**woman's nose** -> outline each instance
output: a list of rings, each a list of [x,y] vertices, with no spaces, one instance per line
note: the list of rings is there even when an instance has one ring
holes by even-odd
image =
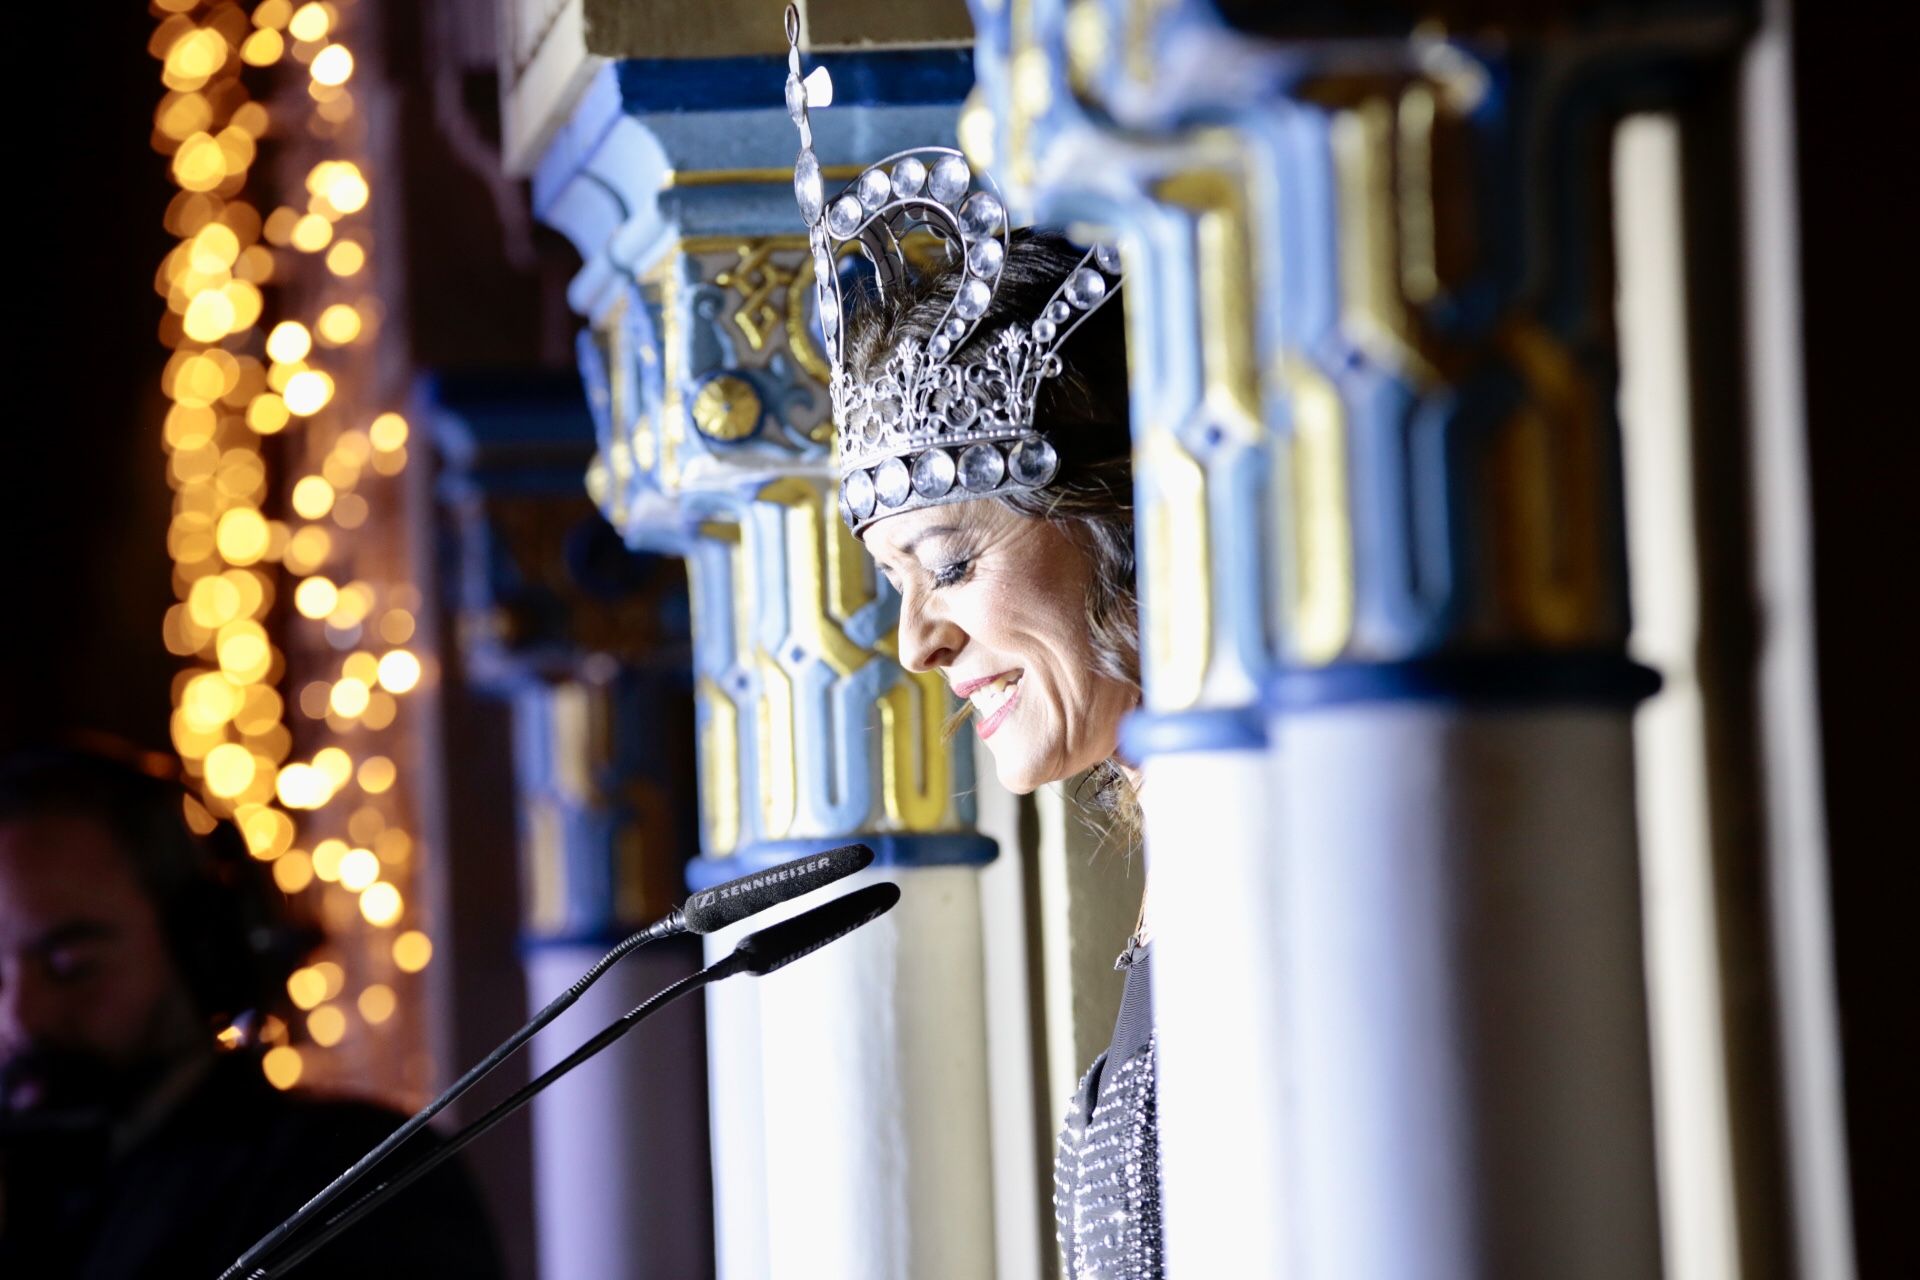
[[[965,633],[941,612],[927,607],[926,597],[917,590],[902,597],[899,625],[899,653],[902,664],[910,671],[918,673],[950,666],[966,643]]]

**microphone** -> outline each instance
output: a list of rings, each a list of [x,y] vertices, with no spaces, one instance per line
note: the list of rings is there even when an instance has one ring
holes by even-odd
[[[851,844],[784,863],[774,868],[734,879],[712,889],[693,894],[678,912],[685,931],[703,935],[716,931],[811,890],[830,884],[867,867],[873,860],[872,850],[861,844]]]
[[[591,966],[580,978],[439,1095],[304,1204],[297,1212],[254,1244],[218,1278],[233,1280],[278,1246],[498,1066],[505,1059],[574,1004],[606,972],[632,952],[655,941],[687,933],[706,934],[844,878],[872,864],[872,849],[856,843],[801,857],[692,895],[684,905],[620,942]]]
[[[741,972],[764,977],[858,929],[891,909],[901,897],[897,885],[882,882],[859,889],[746,937],[728,957],[671,984],[596,1034],[572,1053],[389,1180],[380,1183],[327,1222],[312,1237],[271,1267],[251,1263],[244,1280],[259,1280],[288,1271],[365,1216],[526,1105],[553,1083],[627,1034],[648,1017],[681,996]],[[244,1257],[222,1276],[236,1274],[245,1261]],[[265,1252],[257,1245],[249,1254]]]
[[[856,890],[796,916],[767,927],[741,939],[730,956],[713,966],[716,981],[741,970],[758,977],[770,974],[856,930],[892,908],[901,896],[898,887],[888,881]]]

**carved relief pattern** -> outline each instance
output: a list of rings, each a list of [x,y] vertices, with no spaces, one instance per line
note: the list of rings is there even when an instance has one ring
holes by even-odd
[[[962,832],[970,823],[970,755],[940,740],[951,697],[938,677],[909,677],[890,654],[897,604],[834,513],[828,462],[831,422],[812,294],[810,259],[802,236],[685,239],[581,341],[581,365],[599,420],[601,446],[589,479],[595,499],[632,545],[673,547],[687,557],[694,610],[696,706],[703,848],[721,857],[763,842],[864,833]]]

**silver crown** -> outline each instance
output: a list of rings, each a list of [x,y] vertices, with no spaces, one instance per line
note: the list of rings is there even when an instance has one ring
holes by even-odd
[[[906,510],[1011,491],[1043,488],[1059,474],[1057,450],[1033,424],[1039,384],[1063,368],[1056,350],[1088,316],[1114,294],[1120,277],[1118,251],[1106,245],[1091,247],[1030,323],[1009,326],[956,362],[949,359],[966,343],[991,305],[1010,246],[1007,210],[995,184],[952,148],[926,147],[898,152],[873,165],[829,201],[813,146],[808,108],[829,106],[833,89],[825,66],[801,76],[798,12],[790,5],[785,13],[789,50],[786,105],[802,139],[795,170],[795,194],[809,233],[836,433],[841,512],[856,535],[875,519]],[[896,348],[870,379],[854,379],[843,360],[843,292],[835,252],[853,244],[872,262],[881,299],[908,279],[902,241],[917,229],[926,229],[944,243],[949,262],[965,263],[955,293],[930,337]]]

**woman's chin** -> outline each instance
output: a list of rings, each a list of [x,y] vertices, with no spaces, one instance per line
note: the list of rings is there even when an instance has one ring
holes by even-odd
[[[1022,770],[1010,775],[1006,769],[999,769],[998,774],[1002,787],[1012,794],[1022,796],[1030,794],[1049,780],[1038,776],[1028,770]]]
[[[987,741],[987,746],[994,759],[996,775],[1003,788],[1015,795],[1030,794],[1049,781],[1029,750],[1011,735],[1004,732]]]

